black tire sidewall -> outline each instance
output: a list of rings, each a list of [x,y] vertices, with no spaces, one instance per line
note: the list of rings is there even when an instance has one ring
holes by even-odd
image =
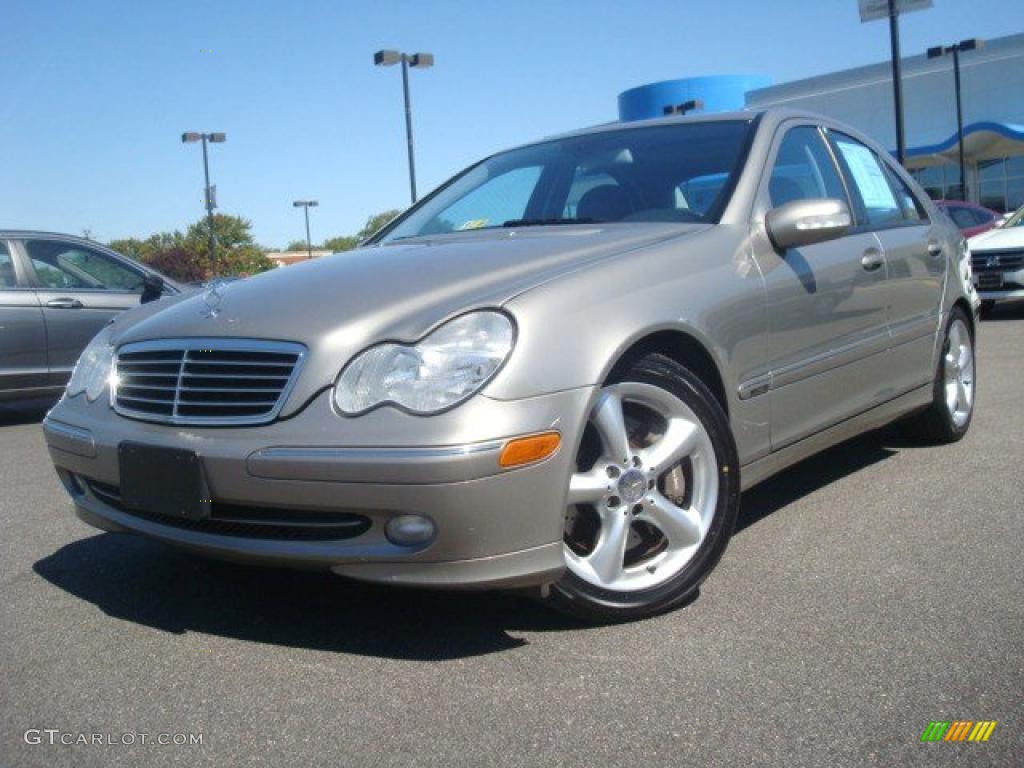
[[[670,358],[660,355],[648,355],[637,361],[622,375],[608,383],[627,381],[648,384],[664,389],[683,401],[700,420],[710,436],[717,460],[719,485],[717,504],[710,528],[694,557],[680,572],[664,583],[644,590],[624,592],[605,589],[587,582],[568,569],[552,587],[550,597],[557,607],[590,620],[630,620],[660,613],[686,600],[700,585],[720,559],[735,525],[740,503],[740,476],[736,447],[726,416],[714,396],[696,376]]]

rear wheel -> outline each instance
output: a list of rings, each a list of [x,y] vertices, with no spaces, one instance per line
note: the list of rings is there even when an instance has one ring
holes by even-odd
[[[649,355],[636,362],[617,380],[603,387],[591,412],[569,484],[564,534],[566,572],[550,591],[548,600],[559,609],[592,621],[615,621],[642,618],[672,608],[690,597],[719,560],[734,526],[739,507],[739,476],[735,447],[726,417],[714,396],[693,373],[663,355]]]
[[[930,442],[940,444],[956,442],[962,438],[968,430],[973,416],[976,382],[974,339],[966,313],[958,306],[952,310],[947,322],[941,355],[933,384],[933,401],[927,409],[911,417],[906,425],[918,436]]]

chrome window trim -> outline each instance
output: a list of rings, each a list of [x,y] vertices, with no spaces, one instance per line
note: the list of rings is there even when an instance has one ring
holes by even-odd
[[[273,408],[264,414],[228,417],[162,415],[125,408],[117,404],[117,390],[109,387],[110,405],[115,412],[124,417],[142,421],[185,426],[251,426],[269,423],[276,420],[288,399],[298,379],[308,353],[306,346],[301,343],[230,337],[179,337],[132,342],[116,346],[113,371],[115,376],[120,355],[124,353],[170,350],[182,350],[186,353],[193,350],[206,349],[221,351],[288,353],[297,355],[291,374]],[[180,389],[181,369],[179,369],[175,395],[175,405]]]

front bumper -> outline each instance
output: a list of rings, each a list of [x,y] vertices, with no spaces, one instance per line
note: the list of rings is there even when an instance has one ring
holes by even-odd
[[[339,417],[331,407],[329,392],[323,392],[295,417],[263,426],[230,428],[177,427],[132,420],[116,415],[103,399],[88,404],[84,397],[64,398],[49,414],[43,426],[52,460],[82,519],[100,529],[139,533],[214,557],[261,564],[323,569],[356,579],[393,584],[453,587],[515,587],[549,583],[563,570],[562,533],[567,480],[594,389],[586,387],[518,401],[496,401],[480,395],[448,413],[423,418],[385,407],[356,418]],[[124,441],[194,450],[200,456],[212,500],[212,523],[195,524],[127,510],[118,504],[119,467],[117,446]],[[497,457],[509,437],[556,429],[563,439],[557,453],[535,464],[510,470],[500,468]],[[384,535],[386,523],[398,514],[426,515],[437,527],[432,541],[418,546],[397,546]],[[315,526],[342,516],[364,521],[357,535],[331,539]],[[244,515],[257,513],[281,526],[256,528]],[[305,524],[316,536],[302,534]],[[235,523],[225,523],[227,509]]]

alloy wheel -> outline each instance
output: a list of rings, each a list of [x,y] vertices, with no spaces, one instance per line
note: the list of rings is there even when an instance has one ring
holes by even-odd
[[[630,592],[658,586],[678,574],[694,557],[708,533],[718,502],[718,467],[713,445],[707,429],[687,404],[662,388],[639,382],[624,382],[604,387],[591,412],[568,491],[564,542],[567,567],[585,582],[604,589]]]
[[[974,357],[971,335],[964,321],[957,317],[950,326],[943,361],[945,403],[954,424],[961,429],[969,420],[974,399]]]

